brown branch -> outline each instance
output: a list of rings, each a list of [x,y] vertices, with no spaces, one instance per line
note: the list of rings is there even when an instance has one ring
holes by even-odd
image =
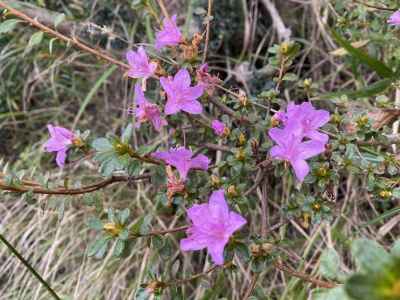
[[[37,28],[43,32],[56,37],[79,48],[84,51],[92,54],[98,57],[116,65],[124,69],[129,69],[129,65],[115,59],[107,54],[100,51],[92,48],[84,44],[75,37],[71,38],[66,36],[61,33],[50,28],[44,25],[37,20],[32,18],[24,13],[18,10],[13,8],[9,5],[3,2],[5,1],[0,1],[0,8],[6,9],[13,15],[19,18],[28,22],[32,26]]]
[[[274,265],[276,268],[282,271],[287,273],[292,276],[299,278],[312,284],[318,287],[331,289],[329,288],[334,288],[338,285],[336,283],[324,281],[311,277],[307,274],[296,271],[289,267],[282,264],[283,263],[275,262]]]
[[[230,261],[221,266],[217,265],[216,265],[210,268],[204,272],[196,274],[188,278],[184,279],[176,280],[164,283],[166,287],[180,285],[188,283],[194,280],[209,274],[210,273],[218,269],[225,269],[230,267],[234,264],[232,263],[234,262]]]
[[[207,56],[208,47],[209,43],[210,30],[210,26],[212,7],[212,0],[208,0],[207,18],[206,27],[206,36],[204,49],[202,62],[203,64],[206,62]]]
[[[169,229],[151,231],[145,234],[133,234],[132,237],[134,238],[143,237],[156,236],[163,235],[171,233],[179,232],[187,230],[190,226],[180,226],[182,227],[177,227]]]
[[[164,15],[165,18],[169,20],[170,18],[169,14],[166,8],[165,4],[163,0],[157,0],[158,3],[163,15]]]
[[[21,185],[11,185],[6,184],[4,180],[0,179],[0,190],[19,193],[32,192],[35,194],[60,195],[76,195],[88,193],[96,191],[106,187],[114,183],[121,182],[126,182],[140,180],[150,178],[151,174],[142,175],[133,177],[123,176],[112,176],[112,177],[91,185],[86,186],[79,188],[71,189],[63,188],[59,188],[53,189],[43,188],[40,184],[28,181],[21,181]]]
[[[260,274],[261,273],[255,273],[253,276],[251,281],[249,287],[245,293],[243,297],[243,300],[248,300],[250,297],[255,287]]]

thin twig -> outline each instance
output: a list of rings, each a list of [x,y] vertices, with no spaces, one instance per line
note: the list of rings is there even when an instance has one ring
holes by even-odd
[[[359,0],[353,0],[353,2],[363,5],[367,7],[379,10],[392,11],[396,11],[399,9],[393,9],[381,6],[372,5],[363,1]]]
[[[11,7],[2,1],[0,1],[0,7],[7,9],[11,14],[17,17],[26,21],[31,25],[48,34],[56,37],[66,42],[74,45],[84,51],[92,54],[96,56],[109,62],[119,66],[124,69],[129,69],[129,65],[115,59],[107,54],[94,49],[84,44],[75,37],[71,38],[64,35],[59,32],[52,29],[44,25],[38,21],[19,11]]]
[[[163,0],[157,0],[157,1],[162,12],[162,13],[167,20],[171,19],[170,18],[169,14],[166,8],[165,4]]]
[[[17,249],[9,243],[7,239],[1,234],[0,235],[0,239],[7,247],[18,259],[28,269],[30,273],[36,277],[39,281],[47,290],[52,296],[53,298],[57,300],[61,300],[61,299],[57,294],[50,286],[41,276],[30,264],[27,260],[25,260],[23,256],[19,253]]]
[[[206,25],[206,36],[204,49],[202,62],[203,64],[206,62],[207,56],[208,47],[209,43],[210,31],[210,26],[212,9],[212,5],[213,1],[212,0],[208,0],[207,18]]]
[[[275,262],[274,266],[278,269],[287,273],[292,276],[299,278],[312,284],[318,287],[325,288],[333,288],[337,286],[335,283],[331,282],[324,281],[311,277],[308,275],[304,273],[298,272],[289,267],[282,264],[283,263]]]
[[[165,283],[165,286],[173,286],[185,284],[190,282],[196,279],[204,276],[218,269],[223,269],[231,267],[233,265],[233,261],[229,261],[222,266],[216,265],[212,267],[204,272],[196,274],[188,278],[184,279],[176,280],[168,282]]]
[[[190,226],[180,226],[182,227],[177,227],[169,229],[159,230],[151,231],[147,233],[143,234],[133,234],[133,238],[143,237],[156,236],[163,235],[171,233],[179,232],[187,230]]]
[[[251,281],[249,287],[243,297],[243,300],[245,300],[249,299],[255,287],[260,274],[261,273],[255,273],[253,276]]]
[[[150,178],[152,174],[144,174],[146,175],[135,176],[137,177],[119,176],[113,176],[110,178],[91,185],[86,186],[79,188],[71,189],[61,188],[55,189],[51,189],[43,188],[40,184],[32,182],[27,182],[21,181],[22,184],[14,185],[10,185],[6,184],[4,180],[0,180],[0,190],[20,193],[31,192],[35,194],[61,195],[77,195],[81,194],[90,193],[99,190],[108,186],[114,183],[121,182],[126,182],[140,180]]]

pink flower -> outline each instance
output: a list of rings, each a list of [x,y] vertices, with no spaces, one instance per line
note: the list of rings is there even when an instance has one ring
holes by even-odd
[[[73,144],[73,139],[74,141],[75,136],[72,132],[65,128],[61,127],[55,127],[50,124],[47,125],[50,134],[50,138],[44,145],[45,151],[50,152],[57,152],[56,158],[56,162],[59,167],[62,168],[64,167],[67,153],[69,146]]]
[[[149,121],[154,125],[155,130],[160,131],[163,126],[167,125],[167,121],[161,118],[161,114],[158,106],[148,101],[145,97],[140,84],[136,82],[135,87],[135,101],[136,107],[135,114],[137,118],[137,122],[136,126],[138,129],[143,122]]]
[[[176,149],[171,149],[165,152],[156,152],[151,155],[154,157],[163,160],[167,164],[173,166],[177,169],[179,173],[182,180],[185,181],[187,177],[188,172],[192,169],[196,169],[207,170],[210,163],[210,159],[206,156],[202,154],[200,154],[194,157],[192,151],[183,147],[180,147]]]
[[[191,79],[189,73],[186,69],[180,69],[173,79],[170,77],[161,77],[160,82],[164,90],[167,94],[168,98],[167,102],[165,106],[165,114],[168,115],[174,114],[182,110],[189,113],[194,114],[198,114],[202,113],[202,106],[200,102],[195,99],[199,98],[203,94],[204,90],[203,86],[197,85],[191,88]]]
[[[218,120],[213,120],[211,125],[213,130],[216,135],[221,136],[224,134],[226,127],[224,123]]]
[[[297,179],[302,182],[310,170],[306,160],[307,159],[317,155],[325,151],[325,142],[315,140],[311,140],[303,142],[302,141],[303,136],[297,134],[299,133],[287,127],[283,129],[273,128],[269,129],[269,136],[278,144],[270,149],[270,153],[271,157],[287,161],[291,164],[295,172]]]
[[[142,78],[146,79],[154,74],[157,68],[157,64],[153,62],[149,63],[149,59],[143,47],[139,47],[137,52],[131,50],[126,53],[126,57],[130,66],[130,68],[128,72],[128,76],[134,78]]]
[[[220,265],[224,264],[224,259],[223,255],[225,247],[233,233],[247,223],[245,219],[240,215],[232,211],[230,211],[224,196],[224,190],[221,189],[212,193],[207,204],[196,204],[187,210],[187,213],[192,223],[191,227],[186,231],[188,237],[180,240],[180,247],[182,251],[200,250],[206,248],[215,264]]]
[[[389,23],[387,24],[399,26],[400,24],[400,11],[397,11],[391,15],[387,22]]]
[[[328,111],[324,110],[316,110],[310,102],[305,102],[299,105],[295,105],[294,103],[289,103],[286,113],[279,113],[278,118],[286,127],[290,127],[293,133],[307,137],[310,139],[320,141],[326,143],[329,138],[326,134],[319,132],[318,129],[327,123],[330,119],[330,115]]]
[[[156,40],[155,45],[156,49],[160,50],[162,48],[166,46],[175,46],[182,42],[182,35],[179,29],[176,24],[176,15],[175,15],[170,19],[164,18],[163,22],[163,26],[161,31],[156,32]]]
[[[198,83],[203,86],[209,96],[213,94],[215,89],[215,85],[219,84],[220,83],[220,79],[216,76],[212,76],[208,71],[208,64],[205,63],[200,66],[196,71],[196,78]]]

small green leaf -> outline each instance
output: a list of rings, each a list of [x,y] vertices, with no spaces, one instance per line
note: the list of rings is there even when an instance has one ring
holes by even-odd
[[[130,213],[130,212],[129,208],[125,208],[125,209],[119,212],[118,213],[118,218],[121,225],[127,224],[126,223],[129,217]]]
[[[7,33],[11,31],[15,28],[17,24],[21,22],[20,20],[14,19],[11,19],[7,20],[3,21],[5,22],[0,23],[0,34]]]
[[[100,219],[96,218],[97,217],[93,217],[91,218],[90,218],[87,224],[90,228],[95,230],[99,231],[103,229],[103,224]]]
[[[132,123],[129,123],[127,127],[124,130],[121,136],[121,142],[125,144],[128,144],[132,136],[133,128],[133,127]]]
[[[113,254],[113,256],[117,257],[121,256],[125,248],[125,241],[120,239],[117,239],[117,241],[114,247]]]
[[[31,48],[41,43],[42,40],[44,35],[43,32],[39,31],[39,32],[34,33],[31,37],[28,43],[28,48]]]
[[[99,139],[95,139],[92,143],[92,147],[96,150],[100,152],[110,151],[114,151],[113,146],[109,140],[105,138],[97,138]]]
[[[333,280],[337,278],[340,270],[340,257],[336,250],[332,248],[328,248],[323,251],[320,260],[320,264],[319,271],[321,275],[328,279],[329,279]]]
[[[110,238],[106,236],[102,236],[101,238],[97,239],[94,243],[89,246],[88,255],[89,256],[95,256],[98,258],[102,258],[104,255],[107,249],[108,243],[110,240]]]
[[[54,23],[54,27],[56,27],[62,23],[64,21],[66,16],[64,15],[66,14],[58,14],[56,18],[55,19]]]

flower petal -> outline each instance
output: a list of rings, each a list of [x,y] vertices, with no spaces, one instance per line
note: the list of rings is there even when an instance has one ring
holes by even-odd
[[[299,160],[291,161],[291,164],[295,172],[297,179],[301,182],[302,182],[309,172],[310,170],[308,165],[306,161],[305,160],[297,159]]]
[[[224,250],[225,246],[227,243],[227,241],[218,241],[208,246],[208,251],[211,257],[213,262],[217,265],[223,265],[224,263]]]
[[[62,149],[64,150],[59,150],[57,153],[56,158],[56,162],[59,167],[62,168],[64,167],[67,154],[66,153],[66,149]]]
[[[209,165],[210,163],[210,159],[206,156],[202,154],[199,154],[191,160],[191,168],[206,170],[208,170]]]
[[[203,109],[201,104],[199,101],[195,100],[191,100],[189,101],[184,102],[186,103],[181,104],[181,110],[193,114],[201,114]]]
[[[210,197],[209,200],[209,209],[210,217],[211,217],[216,220],[220,223],[225,223],[225,221],[229,219],[229,208],[225,199],[224,193],[224,189],[220,189],[218,190],[213,192]]]

